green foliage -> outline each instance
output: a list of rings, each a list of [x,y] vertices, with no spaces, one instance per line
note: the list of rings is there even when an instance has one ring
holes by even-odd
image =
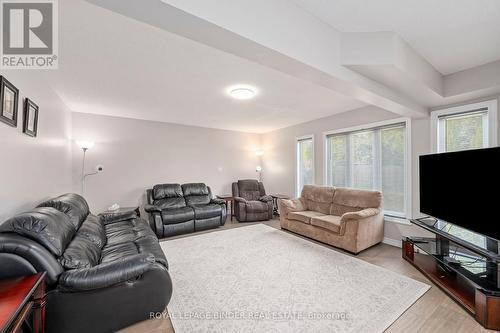
[[[457,151],[461,150],[482,148],[483,144],[483,114],[472,114],[474,115],[469,115],[457,117],[452,117],[445,120],[446,136],[446,151]]]

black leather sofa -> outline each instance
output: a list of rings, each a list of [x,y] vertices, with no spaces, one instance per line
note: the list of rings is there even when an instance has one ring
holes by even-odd
[[[269,220],[273,218],[273,208],[274,210],[273,200],[271,196],[266,195],[265,189],[263,183],[252,179],[248,179],[246,180],[240,180],[232,183],[232,192],[235,202],[234,206],[236,219],[240,222],[251,222]]]
[[[155,231],[158,237],[168,237],[203,230],[214,228],[224,225],[226,218],[226,208],[224,200],[212,198],[211,188],[202,183],[189,183],[181,185],[179,184],[159,184],[147,190],[147,198],[148,204],[143,208],[150,214],[150,224]]]
[[[46,271],[47,294],[46,299],[46,333],[113,332],[136,322],[149,319],[151,312],[163,312],[172,295],[172,284],[168,271],[168,264],[157,239],[147,222],[137,217],[135,213],[111,214],[97,216],[90,214],[88,205],[84,198],[76,194],[66,194],[40,204],[37,208],[18,215],[0,224],[0,278],[14,277]]]

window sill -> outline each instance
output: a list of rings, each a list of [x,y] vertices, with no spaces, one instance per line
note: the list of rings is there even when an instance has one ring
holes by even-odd
[[[408,219],[406,218],[390,216],[385,215],[384,217],[384,221],[389,222],[405,225],[412,225]]]

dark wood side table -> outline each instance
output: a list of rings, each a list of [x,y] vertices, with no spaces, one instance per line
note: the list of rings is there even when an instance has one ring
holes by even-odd
[[[226,211],[228,211],[230,206],[230,219],[232,222],[234,215],[235,208],[234,210],[234,198],[232,195],[228,194],[225,194],[221,195],[216,195],[216,197],[225,201],[226,209]]]
[[[282,194],[271,194],[271,196],[273,199],[273,207],[274,205],[273,211],[274,215],[279,216],[278,204],[278,200],[281,199],[290,199],[290,197],[286,195]]]
[[[15,333],[19,331],[32,312],[32,319],[31,328],[33,333],[44,333],[45,313],[45,272],[22,277],[0,280],[0,333]]]

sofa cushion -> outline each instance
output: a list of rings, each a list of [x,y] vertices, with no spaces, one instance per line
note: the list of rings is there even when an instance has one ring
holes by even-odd
[[[316,211],[297,211],[295,212],[289,212],[288,215],[288,219],[297,221],[308,224],[311,224],[311,218],[316,217],[323,216],[325,215],[321,213]]]
[[[160,209],[172,209],[176,208],[185,207],[186,205],[181,186],[180,184],[159,184],[155,185],[151,191],[152,195],[152,204]]]
[[[182,188],[186,202],[187,206],[201,205],[205,205],[209,204],[211,199],[211,195],[209,187],[202,183],[188,183],[182,185]]]
[[[140,253],[153,254],[157,262],[167,266],[167,262],[156,237],[146,221],[139,218],[137,218],[105,225],[105,231],[108,238],[107,244],[102,250],[100,263],[106,263]]]
[[[104,225],[109,224],[115,223],[120,221],[124,221],[137,218],[137,214],[135,210],[131,210],[133,211],[126,211],[108,212],[100,213],[98,216],[100,220]]]
[[[154,200],[159,200],[163,199],[168,198],[182,197],[183,195],[182,189],[180,185],[181,184],[158,184],[153,187],[152,191],[152,195]]]
[[[191,220],[194,220],[194,211],[192,207],[183,207],[179,208],[171,209],[166,209],[162,210],[161,215],[162,213],[162,220],[163,224],[174,224],[184,222]]]
[[[206,205],[210,203],[211,199],[209,195],[194,195],[190,196],[185,196],[186,204],[189,206],[202,205]]]
[[[307,209],[320,212],[324,214],[330,214],[331,206],[333,199],[335,188],[331,187],[311,185],[304,185],[302,192],[302,197],[306,203]]]
[[[133,242],[142,237],[156,237],[147,222],[141,219],[137,218],[105,225],[105,231],[107,239],[107,244],[110,245],[129,242]]]
[[[161,249],[158,240],[155,236],[148,236],[144,237],[139,237],[134,240],[117,243],[108,243],[102,250],[100,263],[106,263],[111,262],[135,255],[140,253],[151,254],[155,257],[155,261],[168,268],[168,264],[164,254]]]
[[[325,215],[323,216],[315,217],[311,218],[311,225],[323,228],[339,234],[341,233],[341,229],[342,225],[341,219],[339,216],[329,215]]]
[[[204,196],[209,194],[209,191],[207,186],[203,183],[188,183],[182,185],[182,189],[184,194],[184,196],[193,196],[191,195],[200,196]]]
[[[69,216],[52,207],[39,207],[27,212],[19,214],[4,222],[0,227],[0,232],[13,232],[34,240],[42,245],[57,257],[61,256],[74,235],[76,231],[74,226],[71,222]]]
[[[59,260],[63,267],[67,269],[71,269],[90,268],[96,266],[99,262],[101,255],[101,248],[85,236],[78,234],[75,237],[70,243]]]
[[[258,213],[266,212],[268,211],[270,206],[269,205],[267,202],[259,201],[248,201],[246,204],[246,210],[247,214]]]
[[[126,243],[110,244],[106,245],[102,250],[102,253],[100,263],[105,263],[114,261],[119,259],[137,254],[138,250],[134,242],[124,242]]]
[[[97,216],[89,214],[87,218],[83,223],[79,230],[78,229],[77,234],[87,238],[93,243],[97,245],[101,249],[106,244],[107,238],[104,229],[103,225]]]
[[[340,216],[348,212],[353,212],[361,210],[365,208],[379,208],[382,204],[382,196],[381,192],[377,191],[363,190],[348,188],[337,188],[334,195],[333,199],[333,203],[329,214]]]
[[[174,197],[170,198],[166,198],[154,201],[153,204],[160,209],[172,209],[184,207],[186,206],[186,202],[184,197]]]
[[[215,204],[208,204],[210,205],[195,206],[191,207],[194,209],[194,215],[196,220],[203,219],[205,219],[215,217],[221,217],[222,212],[222,208],[221,205]]]
[[[77,230],[85,220],[89,214],[89,207],[85,199],[81,196],[77,194],[73,193],[68,193],[46,201],[38,205],[38,207],[52,207],[69,216],[71,222],[74,226]]]
[[[238,180],[238,182],[239,196],[246,199],[250,201],[254,200],[258,200],[262,195],[260,190],[259,183],[257,180],[248,179],[246,180]]]
[[[195,231],[194,223],[194,219],[188,221],[180,223],[170,224],[163,224],[163,226],[161,232],[162,237],[168,237],[189,233],[191,233]]]

